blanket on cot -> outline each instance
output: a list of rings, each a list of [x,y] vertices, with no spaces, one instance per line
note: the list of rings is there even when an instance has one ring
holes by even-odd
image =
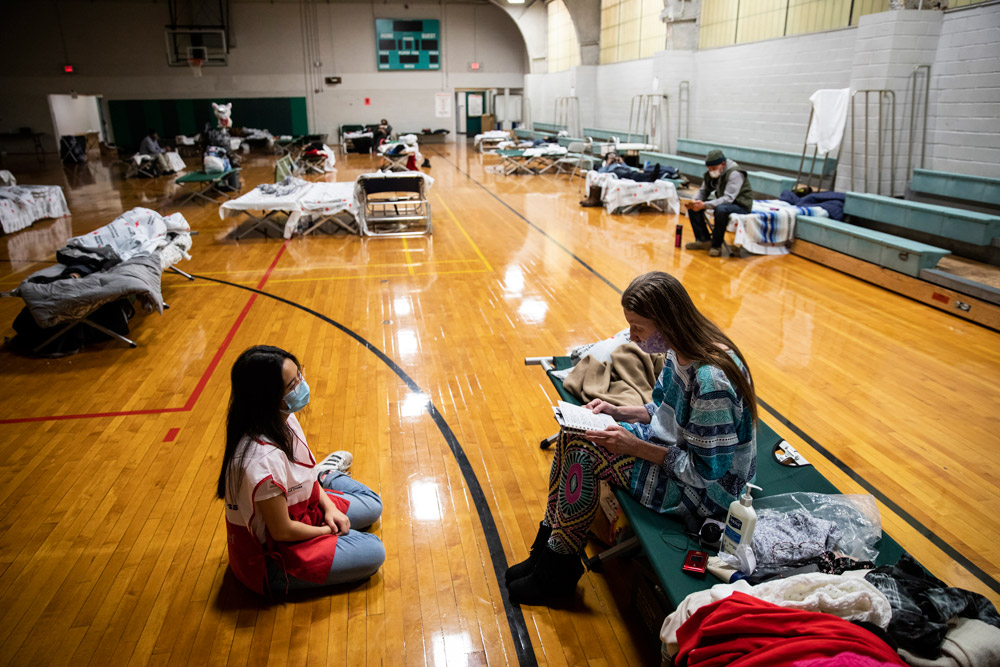
[[[589,355],[580,360],[566,378],[563,385],[566,390],[579,398],[585,404],[597,397],[616,406],[649,404],[652,400],[652,393],[656,380],[664,366],[664,354],[649,355],[643,352],[636,344],[629,342],[615,349],[610,356],[610,361],[606,362]]]
[[[600,173],[595,170],[587,172],[585,184],[587,193],[592,186],[602,187],[602,198],[606,211],[610,214],[635,205],[655,204],[668,213],[680,214],[680,201],[677,195],[676,186],[670,181],[639,182],[626,179],[620,179],[613,173]]]
[[[16,185],[0,188],[0,225],[5,233],[12,233],[28,227],[38,220],[49,218],[57,218],[70,214],[63,191],[60,186],[50,185]]]
[[[828,217],[827,210],[818,206],[794,206],[780,200],[754,200],[751,214],[738,214],[730,216],[728,228],[736,233],[734,244],[742,247],[754,254],[769,255],[779,255],[788,254],[789,250],[786,244],[794,238],[795,220],[797,215],[805,215],[821,217]]]
[[[219,215],[221,219],[246,211],[280,211],[292,213],[301,210],[300,200],[313,183],[291,176],[279,183],[259,185],[243,195],[237,198],[225,201],[219,208]]]

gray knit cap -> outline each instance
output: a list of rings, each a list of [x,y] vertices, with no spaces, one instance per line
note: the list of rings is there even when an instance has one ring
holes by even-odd
[[[705,164],[710,167],[716,165],[726,163],[726,158],[721,150],[716,149],[708,152],[705,159]]]

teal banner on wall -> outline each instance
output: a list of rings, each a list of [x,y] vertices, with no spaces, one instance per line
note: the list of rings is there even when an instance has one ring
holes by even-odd
[[[378,71],[403,70],[440,70],[440,58],[439,19],[376,19],[376,38]]]

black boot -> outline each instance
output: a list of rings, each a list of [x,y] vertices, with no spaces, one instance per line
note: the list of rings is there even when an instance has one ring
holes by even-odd
[[[588,198],[580,201],[580,206],[587,207],[597,207],[602,206],[601,195],[603,189],[599,186],[591,186],[588,194]]]
[[[540,522],[538,532],[531,547],[528,559],[512,566],[508,568],[505,574],[505,581],[508,586],[515,580],[526,576],[530,574],[538,560],[542,551],[546,546],[551,533],[551,527],[544,524],[544,522]]]
[[[585,570],[579,554],[560,554],[546,547],[542,552],[534,569],[528,576],[516,580],[507,585],[511,602],[522,605],[547,605],[560,599],[572,597],[575,593],[577,583]]]

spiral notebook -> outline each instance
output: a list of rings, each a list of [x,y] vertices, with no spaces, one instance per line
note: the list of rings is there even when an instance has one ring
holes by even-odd
[[[600,431],[617,422],[609,415],[604,413],[596,414],[589,409],[561,401],[553,408],[556,420],[560,425],[562,429],[576,433],[583,433],[587,431]]]

